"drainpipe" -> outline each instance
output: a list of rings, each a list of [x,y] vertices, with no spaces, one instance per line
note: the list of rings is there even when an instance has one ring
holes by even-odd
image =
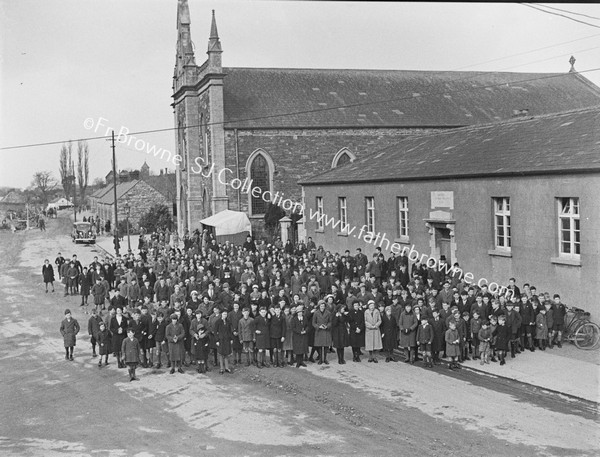
[[[236,176],[238,180],[240,179],[239,160],[238,136],[238,131],[237,129],[238,128],[234,129],[235,146],[236,162]],[[237,197],[238,211],[241,211],[241,192],[239,188],[237,190]]]

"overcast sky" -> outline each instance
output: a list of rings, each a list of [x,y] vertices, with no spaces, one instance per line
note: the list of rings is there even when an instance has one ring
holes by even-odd
[[[600,68],[600,18],[600,5],[549,4],[549,6],[596,17],[571,16],[596,26],[579,23],[517,4],[475,4],[342,2],[226,1],[189,0],[197,64],[205,61],[212,9],[216,10],[224,66],[250,67],[333,68],[420,70],[469,70],[530,72],[568,72],[571,53],[577,58],[576,69],[600,86],[600,71],[583,72]],[[104,123],[118,131],[122,126],[132,131],[173,128],[171,89],[176,45],[176,0],[0,0],[0,147],[76,139],[104,134],[104,129],[86,130],[84,120],[104,118]],[[51,170],[58,179],[59,144],[0,151],[0,186],[27,187],[35,171]],[[146,159],[154,173],[173,164],[121,145],[117,147],[118,168],[139,168]],[[109,141],[90,140],[90,179],[105,176],[110,169]],[[169,132],[140,135],[147,144],[174,151],[174,134]]]

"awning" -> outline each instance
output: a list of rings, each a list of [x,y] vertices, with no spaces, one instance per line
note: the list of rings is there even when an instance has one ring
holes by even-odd
[[[246,232],[252,233],[251,223],[246,213],[228,210],[224,210],[214,215],[200,221],[202,224],[215,227],[215,235],[219,236],[222,235],[228,235]]]

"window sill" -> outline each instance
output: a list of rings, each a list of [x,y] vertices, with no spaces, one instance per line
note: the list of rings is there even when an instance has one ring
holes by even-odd
[[[394,239],[394,243],[403,244],[410,244],[410,242],[409,237],[400,237]]]
[[[557,257],[552,257],[551,259],[551,263],[560,265],[575,266],[581,266],[581,261],[582,260],[573,258]]]
[[[315,229],[315,233],[324,233],[324,229]]]
[[[337,235],[338,236],[344,237],[348,237],[348,232],[338,232]]]
[[[488,255],[492,256],[505,257],[511,258],[513,253],[509,250],[505,250],[491,249],[489,250],[488,251]]]

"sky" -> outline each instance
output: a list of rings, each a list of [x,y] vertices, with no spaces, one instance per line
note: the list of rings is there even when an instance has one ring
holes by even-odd
[[[575,68],[600,87],[600,4],[549,4],[545,6],[581,14],[569,16],[593,25],[584,24],[515,3],[466,3],[234,1],[189,0],[192,39],[195,45],[197,65],[205,61],[213,8],[223,49],[223,65],[234,67],[373,69],[452,71],[568,72],[570,55],[577,59]],[[0,0],[0,148],[54,142],[59,144],[0,150],[0,186],[27,188],[35,172],[49,170],[59,179],[59,156],[62,142],[105,135],[107,127],[131,132],[173,128],[172,79],[175,60],[177,0]],[[116,144],[118,169],[138,169],[146,159],[153,174],[174,164],[137,150],[131,145]],[[110,142],[104,139],[88,140],[90,152],[90,182],[109,173],[111,165]],[[135,135],[147,146],[175,151],[173,131]]]

